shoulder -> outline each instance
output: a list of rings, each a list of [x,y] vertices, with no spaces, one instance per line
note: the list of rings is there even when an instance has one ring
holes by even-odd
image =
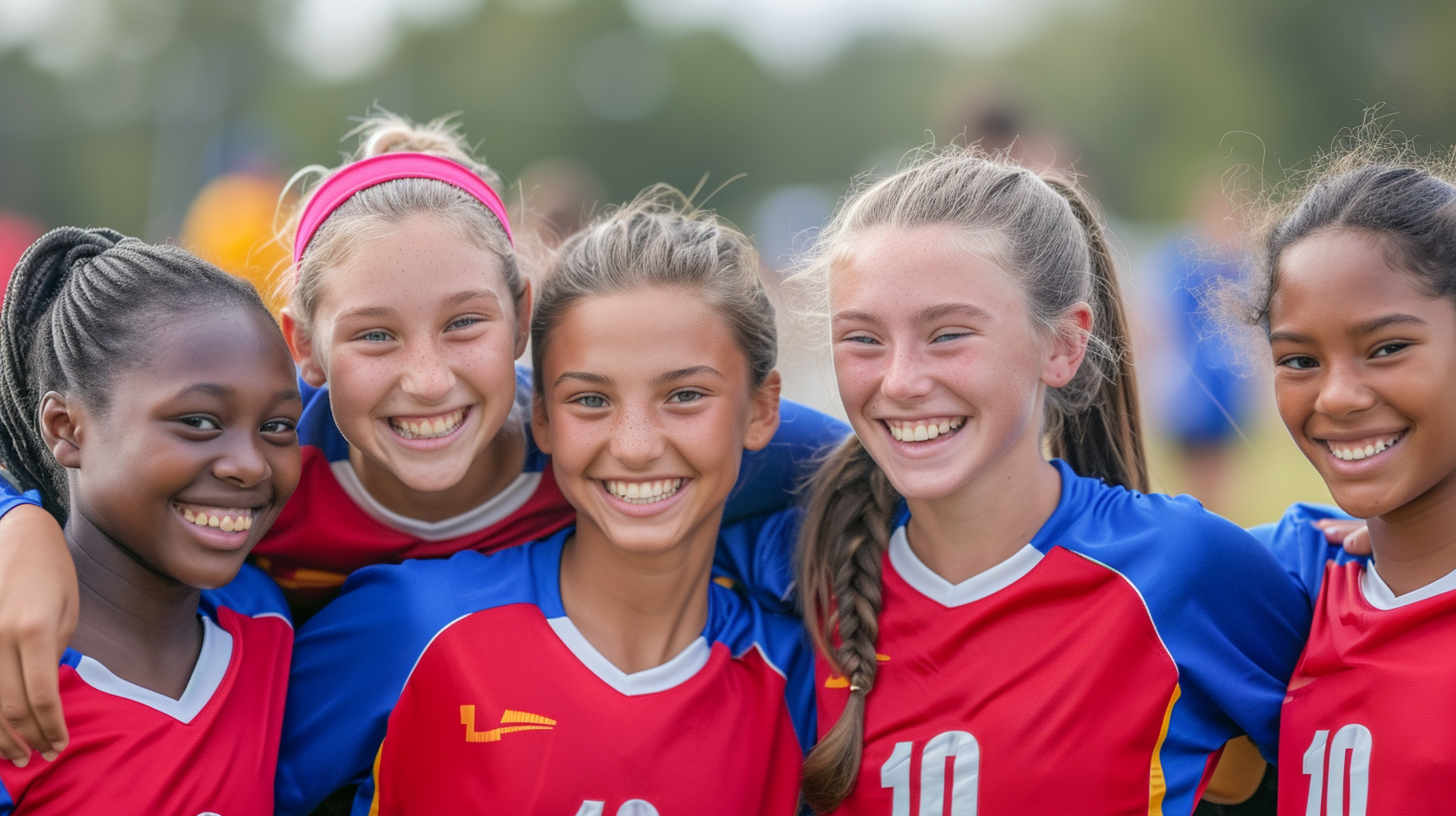
[[[287,603],[281,590],[267,574],[251,564],[244,564],[233,581],[223,587],[202,591],[200,604],[204,613],[216,619],[218,609],[227,608],[245,617],[253,618],[274,617],[292,625]]]
[[[1296,503],[1289,506],[1279,520],[1273,523],[1256,526],[1248,531],[1267,549],[1283,568],[1304,590],[1311,600],[1318,596],[1327,563],[1365,562],[1366,558],[1349,555],[1340,545],[1330,543],[1321,530],[1314,526],[1315,522],[1327,519],[1349,520],[1353,517],[1332,506],[1313,503]]]
[[[748,595],[714,583],[710,587],[709,620],[706,633],[711,641],[724,643],[737,658],[756,648],[776,671],[787,678],[797,672],[811,660],[807,638],[801,621],[794,617],[770,610]]]
[[[299,377],[298,383],[304,403],[297,429],[300,444],[305,450],[314,449],[322,453],[326,461],[333,462],[348,459],[348,444],[336,425],[332,412],[328,385],[315,388],[309,385]]]

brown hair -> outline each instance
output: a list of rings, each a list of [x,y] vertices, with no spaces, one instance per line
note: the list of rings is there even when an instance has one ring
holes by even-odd
[[[414,213],[432,212],[461,238],[500,257],[507,286],[518,307],[527,287],[515,252],[498,218],[471,195],[443,181],[408,178],[385,182],[362,190],[336,209],[317,230],[299,262],[281,270],[274,285],[279,300],[289,303],[296,319],[307,328],[317,305],[324,270],[343,264],[372,231],[383,225],[396,224]],[[350,133],[360,135],[360,145],[349,161],[332,171],[314,165],[296,173],[289,187],[306,176],[318,176],[314,186],[293,207],[278,239],[290,248],[300,217],[320,184],[334,172],[353,162],[392,152],[420,152],[448,158],[473,172],[499,191],[501,179],[490,167],[474,158],[452,117],[443,117],[418,125],[403,117],[379,110]]]
[[[1043,433],[1049,453],[1064,458],[1077,473],[1145,491],[1147,476],[1126,323],[1117,278],[1100,219],[1091,202],[1070,179],[1041,176],[1002,157],[989,156],[976,148],[951,147],[932,152],[910,167],[848,196],[793,279],[820,300],[818,310],[827,313],[828,276],[844,259],[850,237],[877,226],[908,228],[947,225],[990,247],[998,263],[1021,282],[1034,323],[1048,331],[1066,332],[1065,312],[1082,301],[1092,306],[1093,322],[1086,361],[1066,387],[1047,390]],[[851,438],[832,454],[815,477],[800,546],[798,578],[806,623],[818,649],[849,682],[851,696],[841,717],[806,758],[804,797],[817,812],[836,808],[854,787],[862,760],[865,701],[875,683],[882,562],[901,497],[859,441]]]

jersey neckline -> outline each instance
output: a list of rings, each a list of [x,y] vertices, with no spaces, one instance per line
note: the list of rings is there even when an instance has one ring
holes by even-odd
[[[943,606],[953,608],[983,599],[1010,586],[1033,570],[1043,558],[1043,553],[1031,544],[1026,545],[1001,562],[959,583],[953,584],[929,568],[914,552],[909,543],[903,524],[891,534],[888,550],[890,562],[902,579],[916,591]]]
[[[632,673],[626,673],[615,665],[590,643],[570,619],[564,615],[546,620],[560,640],[582,665],[609,686],[625,696],[639,696],[669,690],[688,681],[707,665],[711,655],[711,649],[705,637],[700,635],[673,658],[658,666]]]
[[[135,684],[116,675],[100,662],[86,655],[73,652],[77,658],[71,664],[82,680],[98,691],[135,702],[153,709],[183,724],[189,724],[212,699],[225,678],[232,659],[234,643],[232,635],[206,615],[199,615],[203,625],[203,644],[188,683],[180,698],[175,699]]]
[[[478,532],[501,522],[521,508],[535,493],[543,477],[542,471],[524,471],[500,492],[481,504],[459,515],[439,521],[432,522],[411,518],[389,510],[367,492],[348,458],[328,463],[337,481],[347,495],[371,518],[391,528],[425,541],[443,541]]]
[[[1456,569],[1433,582],[1410,592],[1397,596],[1377,573],[1373,559],[1364,566],[1359,581],[1359,588],[1362,595],[1367,602],[1378,610],[1387,611],[1408,605],[1446,593],[1456,588]]]

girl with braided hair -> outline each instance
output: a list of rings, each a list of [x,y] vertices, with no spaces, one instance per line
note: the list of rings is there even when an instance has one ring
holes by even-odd
[[[293,246],[293,262],[279,283],[288,295],[281,321],[298,369],[305,408],[298,428],[304,456],[300,489],[254,554],[255,562],[281,584],[300,622],[335,595],[349,573],[364,566],[416,558],[443,558],[464,550],[490,552],[546,536],[571,524],[574,511],[557,486],[549,458],[536,444],[529,428],[530,374],[515,364],[526,348],[532,293],[494,170],[474,158],[462,135],[445,119],[419,125],[382,113],[365,121],[354,159],[329,172],[304,196],[285,230]],[[28,744],[49,754],[65,743],[65,725],[49,691],[55,680],[43,656],[65,642],[64,622],[74,584],[56,580],[58,540],[27,541],[24,553],[9,541],[8,522],[0,526],[0,589],[28,575],[32,584],[0,596],[0,713],[0,757],[21,758]],[[745,455],[743,472],[726,509],[729,520],[761,515],[786,507],[812,456],[844,434],[842,423],[786,401],[783,426],[771,445]]]
[[[243,561],[273,523],[298,481],[300,465],[296,427],[302,403],[285,343],[261,300],[249,285],[174,247],[150,246],[110,231],[61,228],[42,237],[23,257],[11,278],[0,323],[0,455],[10,472],[34,489],[61,523],[79,581],[79,622],[60,661],[60,692],[77,736],[61,756],[0,767],[0,814],[56,814],[81,812],[270,814],[292,635],[281,593],[265,576]]]
[[[1128,341],[1112,261],[1098,216],[1075,185],[969,149],[950,148],[857,192],[842,205],[797,277],[827,314],[839,392],[856,435],[840,447],[817,475],[801,539],[797,583],[809,629],[819,648],[819,743],[806,760],[804,794],[816,811],[845,814],[1191,813],[1223,745],[1242,732],[1274,757],[1280,701],[1310,619],[1307,603],[1265,549],[1246,533],[1185,498],[1149,495]]]

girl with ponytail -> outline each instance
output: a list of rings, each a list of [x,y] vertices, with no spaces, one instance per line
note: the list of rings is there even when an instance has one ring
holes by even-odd
[[[978,813],[1191,813],[1222,745],[1243,732],[1274,757],[1280,701],[1308,623],[1308,605],[1268,553],[1250,536],[1187,499],[1150,495],[1119,288],[1099,218],[1077,186],[971,150],[952,147],[850,196],[794,279],[828,315],[838,388],[856,434],[832,455],[816,477],[800,543],[797,587],[818,652],[819,743],[806,760],[804,793],[820,813],[969,816]]]
[[[79,579],[79,623],[59,662],[59,694],[75,728],[75,738],[61,755],[0,766],[0,814],[55,814],[88,812],[270,814],[292,637],[282,597],[268,578],[242,561],[275,520],[298,481],[300,465],[296,427],[302,403],[285,343],[252,287],[175,247],[149,246],[107,230],[64,229],[50,232],[28,250],[11,277],[0,324],[0,457],[11,474],[34,489],[60,523]]]

